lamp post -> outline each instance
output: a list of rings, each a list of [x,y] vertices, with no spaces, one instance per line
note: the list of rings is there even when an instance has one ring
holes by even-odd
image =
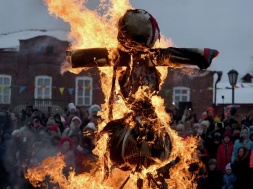
[[[238,76],[238,72],[235,70],[233,69],[231,70],[227,73],[228,75],[229,80],[230,84],[232,87],[232,104],[234,104],[234,91],[237,81]]]
[[[224,114],[225,116],[225,112],[224,101],[224,96],[222,94],[222,118],[223,120],[225,118]]]

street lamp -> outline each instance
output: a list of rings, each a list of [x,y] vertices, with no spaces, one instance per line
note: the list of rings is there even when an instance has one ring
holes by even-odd
[[[233,69],[228,72],[228,76],[230,84],[232,87],[232,104],[234,104],[234,89],[236,85],[238,76],[238,72],[235,70]]]

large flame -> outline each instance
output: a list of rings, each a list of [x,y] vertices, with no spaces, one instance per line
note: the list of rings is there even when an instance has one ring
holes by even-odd
[[[91,10],[87,8],[88,2],[87,0],[44,0],[48,7],[49,13],[56,16],[62,18],[66,22],[70,24],[71,31],[69,37],[72,41],[73,48],[90,48],[97,47],[116,48],[118,43],[117,38],[117,28],[116,26],[120,17],[127,11],[125,10],[131,9],[132,7],[128,0],[110,0],[109,2],[105,0],[100,0],[100,3],[96,10]],[[172,42],[168,39],[167,39],[162,35],[161,40],[156,45],[156,47],[167,47],[172,45]]]
[[[48,7],[49,13],[61,18],[66,22],[70,24],[71,31],[69,37],[73,40],[72,44],[74,48],[83,48],[102,47],[113,48],[117,47],[117,40],[115,34],[117,33],[117,29],[116,25],[119,18],[125,11],[131,7],[127,0],[115,1],[111,1],[109,5],[104,3],[107,1],[101,1],[98,8],[95,10],[91,10],[87,8],[88,1],[84,0],[45,0]]]
[[[39,186],[44,180],[49,175],[52,183],[58,183],[61,189],[98,188],[119,188],[126,181],[124,188],[136,188],[136,181],[141,178],[146,179],[148,173],[155,175],[158,169],[173,161],[179,157],[180,162],[170,168],[170,177],[167,181],[169,188],[182,189],[196,188],[194,182],[195,176],[189,173],[188,169],[190,164],[199,161],[195,156],[196,142],[195,138],[191,137],[184,139],[178,136],[176,132],[169,127],[170,118],[165,109],[163,99],[155,95],[147,94],[144,88],[139,88],[135,95],[135,99],[141,99],[146,97],[150,98],[156,113],[160,121],[158,127],[164,128],[170,136],[172,145],[172,149],[169,157],[163,162],[159,161],[155,164],[147,168],[143,168],[141,172],[125,171],[113,167],[109,159],[106,159],[108,135],[104,134],[99,137],[94,152],[99,157],[98,162],[93,163],[93,168],[91,172],[78,175],[75,175],[74,171],[70,173],[68,178],[61,174],[64,166],[63,156],[59,155],[55,157],[50,157],[36,167],[28,169],[26,176],[34,186]],[[109,0],[111,1],[100,0],[100,3],[96,9],[92,10],[88,9],[88,1],[82,0],[44,0],[48,7],[49,13],[61,18],[70,24],[71,30],[69,38],[72,42],[72,48],[88,48],[105,47],[109,49],[113,49],[117,48],[117,23],[119,19],[128,9],[132,8],[128,0]],[[127,113],[132,112],[128,105],[120,95],[120,87],[117,82],[120,75],[120,71],[116,75],[114,93],[114,99],[113,104],[109,103],[111,94],[113,75],[113,68],[107,67],[99,68],[101,81],[102,85],[102,89],[105,95],[105,102],[102,106],[103,111],[101,113],[102,121],[99,125],[98,134],[110,120],[122,118]],[[168,47],[173,45],[171,41],[163,37],[155,44],[155,47]],[[167,69],[156,67],[161,75],[162,84],[167,75]],[[106,171],[103,165],[106,160],[110,168],[108,179],[104,180],[104,176]],[[69,68],[70,72],[77,73],[82,69],[75,69]],[[113,117],[107,118],[111,108]],[[144,182],[144,188],[149,188],[148,182]],[[131,128],[131,116],[128,121]],[[124,66],[121,71],[124,71]]]

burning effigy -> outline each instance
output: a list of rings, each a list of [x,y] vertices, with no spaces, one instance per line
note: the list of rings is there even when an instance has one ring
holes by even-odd
[[[184,65],[195,65],[204,70],[209,67],[213,58],[218,55],[218,51],[214,49],[183,48],[167,47],[163,48],[155,45],[160,40],[163,44],[166,40],[162,39],[157,21],[149,12],[141,9],[133,9],[127,1],[111,1],[110,14],[115,10],[114,17],[109,18],[115,22],[115,28],[104,26],[103,31],[107,29],[109,34],[112,30],[113,39],[110,43],[106,42],[108,33],[103,36],[103,43],[86,46],[78,45],[67,51],[67,61],[63,65],[63,69],[76,73],[91,67],[97,67],[100,71],[102,88],[106,98],[100,113],[102,119],[98,126],[97,140],[94,152],[98,157],[97,162],[92,162],[93,168],[90,172],[79,175],[75,175],[74,171],[69,174],[68,178],[61,175],[63,163],[62,156],[53,157],[46,159],[44,164],[34,168],[28,169],[26,176],[35,187],[49,175],[53,183],[58,183],[61,188],[79,188],[87,186],[91,188],[122,188],[126,187],[151,188],[165,188],[164,181],[171,188],[187,189],[196,187],[196,173],[189,171],[189,166],[193,163],[200,163],[196,157],[196,138],[191,137],[184,139],[169,127],[170,118],[165,109],[162,98],[157,94],[167,74],[168,67],[180,67]],[[75,17],[73,10],[81,10],[73,0],[69,0],[62,6],[60,0],[54,1],[46,1],[50,11],[70,22]],[[170,173],[168,178],[164,177],[160,170]],[[95,24],[104,25],[105,21],[101,16],[100,21]],[[72,8],[67,14],[64,10],[67,6]],[[82,24],[83,21],[76,19],[74,24]],[[123,8],[124,12],[119,13],[119,8]],[[88,26],[85,30],[96,29]],[[85,8],[84,12],[93,13]],[[83,42],[84,36],[78,39]],[[101,48],[105,43],[106,47]],[[72,35],[77,34],[73,31]]]

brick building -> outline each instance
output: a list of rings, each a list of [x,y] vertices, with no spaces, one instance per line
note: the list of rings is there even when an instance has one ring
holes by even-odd
[[[0,83],[1,87],[0,96],[0,106],[9,108],[17,113],[27,105],[32,105],[43,111],[51,110],[54,111],[62,111],[66,108],[68,103],[72,102],[81,108],[86,108],[93,104],[100,104],[104,103],[104,96],[101,87],[99,72],[96,68],[92,68],[87,71],[83,71],[78,74],[74,74],[70,72],[61,73],[60,68],[66,57],[65,53],[70,44],[68,41],[62,41],[56,38],[49,36],[38,36],[29,39],[19,40],[19,49],[0,49]],[[166,79],[160,90],[159,95],[164,98],[165,105],[168,110],[172,110],[176,107],[182,110],[186,105],[192,107],[198,117],[205,109],[213,104],[213,91],[214,75],[216,72],[193,68],[173,69],[168,68],[168,74]]]

